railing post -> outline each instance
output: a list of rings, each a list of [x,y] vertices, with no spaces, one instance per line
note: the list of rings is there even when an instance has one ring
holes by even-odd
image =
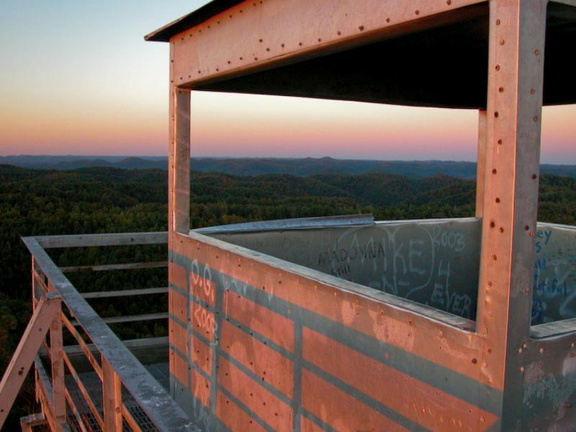
[[[65,395],[64,372],[64,359],[61,313],[61,310],[53,320],[50,326],[50,350],[52,381],[52,390],[53,414],[57,427],[66,422],[66,404]]]
[[[122,388],[121,384],[121,380],[105,357],[102,355],[102,370],[103,374],[102,385],[103,398],[104,420],[105,428],[107,432],[118,432],[122,431],[123,420],[122,417],[122,396],[121,392]]]

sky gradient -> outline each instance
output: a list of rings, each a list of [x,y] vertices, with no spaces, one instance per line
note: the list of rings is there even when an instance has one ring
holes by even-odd
[[[29,154],[128,155],[166,155],[168,134],[168,44],[145,42],[142,36],[193,10],[206,0],[134,1],[123,0],[90,2],[72,0],[0,0],[0,155]],[[359,103],[192,92],[192,154],[198,156],[323,157],[367,159],[426,160],[476,160],[477,111],[421,109]],[[576,164],[576,107],[546,107],[543,117],[542,162]]]

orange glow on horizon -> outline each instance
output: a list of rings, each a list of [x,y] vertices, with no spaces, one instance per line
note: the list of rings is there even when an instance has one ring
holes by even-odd
[[[192,100],[192,156],[271,157],[331,157],[345,159],[403,159],[476,160],[477,111],[401,107],[361,103],[274,97],[194,92]],[[130,107],[127,103],[110,105],[96,99],[95,105],[78,109],[60,108],[40,102],[32,106],[20,106],[14,101],[13,109],[0,113],[0,154],[161,155],[167,155],[168,128],[167,103],[156,106]],[[542,162],[576,163],[572,147],[576,135],[575,106],[544,108],[543,120]]]

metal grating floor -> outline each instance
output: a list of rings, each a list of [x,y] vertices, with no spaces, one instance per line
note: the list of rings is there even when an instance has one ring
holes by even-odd
[[[66,386],[78,411],[76,416],[69,405],[68,423],[72,431],[76,431],[80,432],[84,430],[92,432],[101,432],[102,429],[96,420],[84,398],[82,393],[73,377],[67,374],[66,379]],[[102,415],[102,393],[101,382],[98,376],[95,372],[88,372],[79,374],[79,378],[85,387],[93,405],[100,415]],[[153,432],[157,430],[135,400],[127,391],[123,390],[123,400],[126,407],[144,432]],[[157,381],[168,390],[169,388],[169,372],[168,363],[157,363],[145,366],[148,370]],[[125,421],[124,424],[124,430],[128,431],[132,430]],[[80,425],[77,417],[82,418],[82,425]]]

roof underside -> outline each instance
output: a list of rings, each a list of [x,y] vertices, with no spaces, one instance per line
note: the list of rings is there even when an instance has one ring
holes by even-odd
[[[351,48],[331,47],[329,52],[318,51],[303,58],[296,57],[279,65],[255,72],[246,69],[240,74],[193,85],[196,90],[309,97],[407,105],[464,108],[486,108],[488,56],[488,2],[453,11],[457,16],[446,24],[426,28],[407,34],[384,37],[377,41]],[[576,43],[576,8],[558,3],[550,3],[548,8],[545,55],[544,105],[576,103],[576,65],[565,61],[571,54]],[[148,40],[163,41],[202,22],[240,2],[236,0],[215,0],[196,11],[148,36]]]

